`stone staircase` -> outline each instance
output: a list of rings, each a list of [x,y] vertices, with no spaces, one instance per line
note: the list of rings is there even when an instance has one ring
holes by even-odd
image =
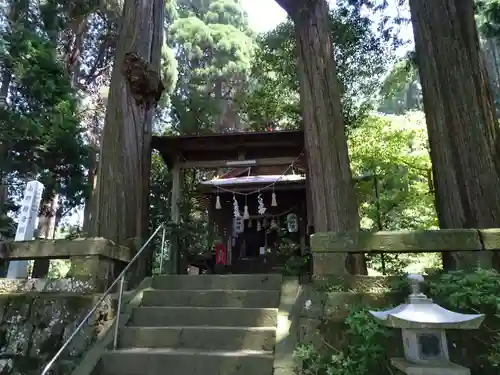
[[[278,311],[282,279],[280,275],[271,274],[267,275],[211,275],[189,276],[165,276],[153,277],[152,288],[144,291],[141,307],[135,309],[126,327],[120,330],[118,349],[104,354],[93,373],[95,375],[162,375],[167,374],[190,375],[272,375]]]

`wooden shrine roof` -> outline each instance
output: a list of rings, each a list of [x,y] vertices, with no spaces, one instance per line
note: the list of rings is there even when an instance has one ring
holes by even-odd
[[[154,136],[152,140],[152,148],[158,150],[168,167],[172,167],[177,159],[192,167],[196,167],[196,163],[200,163],[200,169],[204,165],[209,165],[209,162],[215,162],[225,160],[238,160],[243,153],[245,160],[283,158],[296,158],[304,151],[304,134],[302,130],[292,131],[248,132],[226,133],[214,133],[202,135],[182,136]],[[223,165],[217,165],[216,168],[223,167]]]

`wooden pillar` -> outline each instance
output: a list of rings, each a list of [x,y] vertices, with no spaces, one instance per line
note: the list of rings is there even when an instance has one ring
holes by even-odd
[[[171,207],[171,222],[177,225],[180,223],[180,206],[182,179],[182,171],[180,167],[178,162],[176,162],[171,171],[172,175]],[[171,238],[170,256],[171,274],[179,274],[181,261],[180,256],[180,252],[179,239],[176,232],[173,232]]]

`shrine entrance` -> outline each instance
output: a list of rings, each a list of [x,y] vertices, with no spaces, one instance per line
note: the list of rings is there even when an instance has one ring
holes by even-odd
[[[299,253],[307,247],[307,212],[306,163],[304,153],[304,136],[302,131],[279,131],[275,132],[256,132],[222,133],[193,136],[166,136],[153,138],[153,148],[158,150],[173,175],[171,218],[175,222],[180,222],[178,203],[181,196],[181,183],[183,170],[190,168],[217,170],[215,178],[200,183],[198,189],[198,198],[207,210],[218,236],[218,241],[224,248],[225,252],[223,272],[234,273],[251,273],[274,272],[282,265],[285,252],[282,250],[292,242]],[[180,270],[180,248],[173,246],[172,256],[177,274]],[[215,253],[215,249],[207,249],[207,251]]]

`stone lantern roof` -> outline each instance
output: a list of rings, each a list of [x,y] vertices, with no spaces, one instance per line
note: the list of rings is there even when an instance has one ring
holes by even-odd
[[[402,304],[394,308],[383,311],[369,311],[376,319],[382,322],[388,327],[406,329],[458,329],[462,330],[469,329],[478,329],[486,316],[483,314],[464,314],[448,310],[436,304],[424,294],[420,292],[419,284],[425,280],[421,275],[408,275],[411,284],[412,292],[409,297],[408,303]]]

